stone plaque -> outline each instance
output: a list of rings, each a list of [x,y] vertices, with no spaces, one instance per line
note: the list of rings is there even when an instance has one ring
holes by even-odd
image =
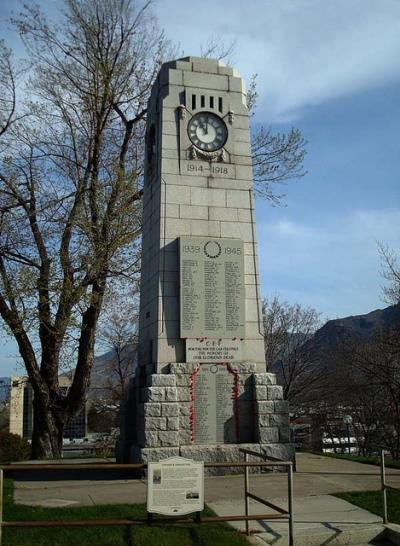
[[[173,457],[157,462],[149,462],[148,467],[147,494],[147,511],[150,513],[156,513],[168,515],[183,515],[204,510],[204,463],[181,457]]]
[[[245,317],[244,306],[244,260],[243,241],[234,239],[213,239],[180,237],[180,329],[182,338],[220,338],[231,339],[235,337],[243,338]]]
[[[224,163],[215,163],[203,161],[191,161],[181,160],[181,173],[185,175],[202,176],[209,176],[217,178],[225,178],[236,179],[236,170],[235,165]]]
[[[242,359],[242,342],[238,339],[234,340],[220,339],[186,339],[186,362],[196,362],[200,363],[213,362],[221,363],[232,362],[240,362]]]
[[[237,375],[229,369],[227,364],[202,364],[194,375],[192,386],[193,390],[194,405],[193,436],[195,444],[206,444],[237,443],[238,429],[236,406],[237,402],[237,391],[236,387]]]

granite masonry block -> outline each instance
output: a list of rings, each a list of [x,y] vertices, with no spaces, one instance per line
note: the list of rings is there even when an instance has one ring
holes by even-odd
[[[167,418],[159,417],[145,417],[144,423],[145,429],[145,430],[152,431],[167,430]]]
[[[228,91],[228,77],[223,75],[189,72],[184,72],[183,75],[184,80],[184,85],[190,87],[201,88],[213,90]]]
[[[179,444],[179,433],[176,431],[169,431],[165,432],[161,430],[158,434],[159,445],[163,447],[174,446],[180,445]]]
[[[175,387],[166,387],[165,390],[165,401],[170,402],[176,402],[177,400],[177,388]]]
[[[279,400],[274,402],[274,412],[277,413],[283,413],[288,414],[289,412],[289,402],[285,400]]]
[[[201,188],[197,188],[191,187],[191,201],[192,205],[210,206],[217,207],[226,207],[226,194],[225,190],[219,189]]]
[[[272,373],[255,373],[253,376],[255,385],[275,385],[276,383],[276,375]]]
[[[250,195],[249,191],[227,190],[227,208],[233,208],[250,209],[251,207]]]
[[[145,463],[155,461],[157,462],[163,459],[173,457],[179,456],[179,447],[169,448],[160,448],[154,447],[152,448],[144,448],[140,450],[141,460]],[[134,459],[138,461],[138,458]]]
[[[190,198],[191,196],[189,187],[183,186],[174,185],[170,185],[166,187],[166,203],[173,204],[190,204]]]
[[[253,237],[253,228],[251,223],[220,222],[221,230],[221,237],[232,238],[236,238],[241,239],[246,242],[250,242]]]
[[[175,403],[165,403],[161,405],[161,414],[164,418],[164,416],[169,417],[178,417],[179,415],[179,404]]]
[[[211,62],[207,59],[202,59],[201,58],[193,60],[193,71],[200,72],[220,74],[224,74],[225,73],[219,71],[219,68],[218,63],[212,62]]]
[[[196,371],[198,365],[193,363],[171,363],[170,366],[170,370],[171,374],[190,374]]]
[[[146,379],[150,382],[148,386],[157,387],[175,387],[175,379],[174,375],[170,374],[153,374]]]
[[[224,75],[232,76],[233,74],[233,70],[231,67],[223,66],[219,66],[218,69],[218,73]]]
[[[227,221],[231,221],[233,222],[238,221],[238,214],[237,209],[218,207],[210,207],[209,212],[210,220]]]
[[[238,209],[238,218],[239,222],[244,222],[244,223],[253,221],[252,215],[252,211],[249,209]]]
[[[180,218],[184,218],[204,220],[208,220],[208,207],[204,206],[186,205],[180,205]]]
[[[278,443],[279,441],[279,429],[276,427],[261,427],[258,432],[259,432],[259,440],[261,444],[266,443]]]
[[[231,369],[235,372],[239,374],[250,374],[255,372],[256,370],[256,364],[251,362],[243,362],[241,363],[234,363],[230,364]]]
[[[267,399],[270,400],[282,400],[283,396],[283,390],[281,386],[275,385],[276,386],[271,386],[267,387],[268,394]]]
[[[191,428],[191,421],[189,416],[181,416],[179,422],[179,429],[184,430],[190,430]]]
[[[191,227],[190,232],[192,236],[197,237],[215,237],[219,238],[221,233],[220,223],[219,221],[203,220],[191,220]]]
[[[182,445],[188,445],[188,446],[192,444],[192,438],[190,430],[180,430],[179,433],[179,444]]]
[[[295,461],[295,452],[293,444],[284,444],[280,443],[280,444],[261,445],[261,453],[265,454],[265,455],[277,458],[286,461],[290,461],[288,460]]]
[[[271,414],[267,417],[269,417],[269,426],[288,426],[289,421],[289,417],[288,414]]]
[[[177,387],[189,387],[190,383],[190,375],[188,374],[175,374],[176,382]]]
[[[189,417],[190,413],[191,403],[180,403],[178,404],[179,410],[179,415],[182,417]]]
[[[267,388],[269,387],[262,385],[255,385],[254,391],[255,393],[255,399],[258,400],[268,400],[268,393]]]
[[[267,427],[271,426],[270,417],[270,415],[268,414],[259,414],[258,417],[258,423],[260,427]]]
[[[275,406],[273,401],[256,401],[254,405],[255,413],[260,414],[270,414],[274,412],[275,410]]]
[[[149,431],[145,430],[144,433],[144,442],[147,448],[148,447],[158,447],[161,445],[158,437],[158,433],[154,431]]]
[[[289,443],[290,441],[290,428],[287,424],[287,426],[280,426],[279,429],[279,436],[280,442],[285,443]]]
[[[180,402],[187,402],[191,401],[190,389],[187,387],[179,387],[175,390],[177,390],[177,401]]]
[[[161,411],[162,405],[159,403],[146,403],[142,406],[143,408],[143,412],[146,417],[157,417],[161,416]]]
[[[178,431],[179,429],[179,417],[167,417],[167,430],[170,431]]]
[[[143,401],[146,402],[160,402],[165,400],[165,387],[147,387],[143,389],[142,388],[143,396]]]

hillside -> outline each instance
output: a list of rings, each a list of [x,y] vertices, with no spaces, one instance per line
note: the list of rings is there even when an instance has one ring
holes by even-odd
[[[366,314],[346,317],[328,321],[325,325],[321,327],[305,345],[305,349],[314,361],[320,361],[324,359],[324,354],[335,346],[340,340],[348,338],[358,339],[360,341],[366,341],[375,333],[381,329],[387,329],[394,326],[400,327],[400,304],[382,309],[378,309]]]

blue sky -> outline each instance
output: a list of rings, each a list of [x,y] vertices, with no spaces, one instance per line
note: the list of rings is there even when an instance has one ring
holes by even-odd
[[[201,47],[211,35],[237,44],[231,59],[247,81],[257,72],[259,96],[255,122],[283,132],[293,126],[301,129],[309,143],[306,164],[308,175],[301,180],[289,182],[284,189],[286,207],[274,208],[262,201],[257,202],[258,234],[262,288],[265,295],[279,294],[284,300],[314,307],[325,318],[362,314],[386,305],[381,298],[381,276],[376,241],[382,241],[400,253],[400,1],[393,0],[254,0],[244,3],[238,0],[190,2],[179,0],[158,0],[153,8],[168,36],[185,55],[199,55]],[[0,351],[1,376],[11,372],[15,361],[13,345],[5,345]],[[3,0],[0,10],[0,26],[6,30],[5,20],[14,6],[12,0]],[[38,1],[46,10],[55,3]],[[16,41],[12,34],[4,32],[6,39]]]

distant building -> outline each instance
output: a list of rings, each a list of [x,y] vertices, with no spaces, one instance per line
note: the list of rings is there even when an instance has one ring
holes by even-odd
[[[9,428],[10,432],[18,435],[28,440],[32,438],[33,420],[33,390],[27,377],[21,377],[13,376],[11,379],[10,402],[10,419]],[[84,406],[80,412],[67,424],[64,430],[63,437],[68,439],[77,438],[84,438],[86,435],[86,406]],[[71,384],[71,378],[64,376],[60,376],[59,381],[61,390],[67,391]]]
[[[11,381],[10,377],[0,377],[0,404],[3,403],[7,402],[9,400],[10,390]]]

